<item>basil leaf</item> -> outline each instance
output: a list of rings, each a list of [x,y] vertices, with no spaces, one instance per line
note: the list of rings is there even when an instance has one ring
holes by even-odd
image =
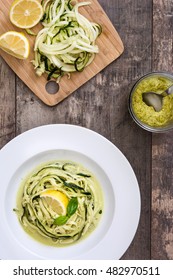
[[[78,201],[76,197],[74,198],[72,198],[69,202],[67,206],[67,215],[65,216],[60,216],[54,220],[53,224],[56,225],[60,226],[65,224],[69,218],[71,216],[75,213],[78,207]]]
[[[67,221],[68,220],[68,216],[59,216],[59,217],[55,219],[53,224],[56,225],[61,226],[59,225],[64,225]]]
[[[78,207],[78,202],[77,197],[75,197],[71,199],[68,204],[67,209],[67,216],[69,217],[73,215],[76,211]]]

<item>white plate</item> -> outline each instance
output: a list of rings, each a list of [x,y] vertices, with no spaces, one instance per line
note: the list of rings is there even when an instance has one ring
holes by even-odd
[[[1,185],[0,208],[1,217],[0,222],[0,259],[59,259],[63,260],[68,259],[118,259],[122,256],[129,246],[136,232],[140,215],[140,194],[138,184],[134,173],[129,163],[122,153],[109,141],[102,136],[88,129],[71,125],[58,124],[38,127],[30,130],[18,136],[1,149],[0,154],[0,171]],[[81,163],[88,169],[95,174],[102,187],[104,198],[104,208],[103,215],[99,224],[93,233],[83,240],[71,246],[60,248],[48,246],[42,244],[34,240],[24,232],[18,221],[13,209],[16,205],[16,194],[23,178],[39,164],[55,159],[66,159]]]

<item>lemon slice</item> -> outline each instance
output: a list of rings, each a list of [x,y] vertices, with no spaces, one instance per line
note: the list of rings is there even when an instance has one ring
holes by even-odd
[[[59,191],[53,190],[46,190],[48,191],[44,191],[40,196],[47,204],[51,209],[59,215],[66,215],[67,207],[69,201],[66,195],[63,193]]]
[[[16,57],[17,58],[21,59],[25,59],[29,56],[29,52],[30,48],[28,39],[26,38],[24,34],[14,31],[8,31],[0,36],[0,48],[11,55]]]
[[[43,9],[41,4],[36,0],[15,0],[12,4],[10,10],[10,19],[13,24],[18,27],[23,28],[31,28],[35,26],[41,19],[43,15]]]

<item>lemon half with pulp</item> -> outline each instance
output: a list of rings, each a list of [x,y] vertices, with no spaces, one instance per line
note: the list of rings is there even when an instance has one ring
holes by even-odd
[[[11,55],[17,58],[22,59],[26,59],[29,55],[30,48],[28,39],[25,36],[25,35],[19,32],[13,31],[8,31],[0,36],[0,48]]]
[[[26,29],[27,28],[31,28],[35,26],[41,19],[43,15],[43,10],[42,6],[38,0],[15,0],[12,4],[10,10],[10,19],[13,24],[18,27]]]
[[[66,215],[67,209],[67,207],[69,200],[68,198],[63,192],[55,190],[47,190],[43,192],[42,192],[40,196],[53,211],[59,215]]]

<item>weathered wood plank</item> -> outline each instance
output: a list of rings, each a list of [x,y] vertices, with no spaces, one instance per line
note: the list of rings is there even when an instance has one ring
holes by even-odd
[[[122,259],[150,259],[150,182],[151,154],[150,150],[151,140],[151,134],[138,127],[131,119],[127,110],[128,95],[131,87],[137,79],[146,73],[151,71],[152,30],[152,1],[139,1],[135,0],[131,1],[125,0],[127,1],[116,1],[118,5],[114,5],[115,1],[109,1],[110,5],[105,3],[105,9],[109,7],[108,11],[109,11],[111,18],[117,27],[118,32],[121,34],[125,48],[125,52],[112,69],[112,73],[117,85],[115,97],[110,119],[111,123],[111,129],[110,133],[111,139],[121,150],[124,153],[134,169],[138,180],[141,193],[142,207],[140,223],[137,233],[129,249],[124,255]],[[115,86],[110,89],[115,90]]]
[[[15,137],[15,75],[13,72],[0,56],[0,148],[1,148],[14,137]]]
[[[173,147],[172,142],[173,136],[173,132],[169,132],[169,133],[153,135],[153,145],[152,152],[153,156],[152,181],[152,219],[151,252],[152,259],[173,259],[173,186]],[[153,27],[153,66],[154,70],[168,71],[172,72],[172,51],[173,39],[172,35],[173,25],[173,0],[153,0],[153,20],[154,18]]]

